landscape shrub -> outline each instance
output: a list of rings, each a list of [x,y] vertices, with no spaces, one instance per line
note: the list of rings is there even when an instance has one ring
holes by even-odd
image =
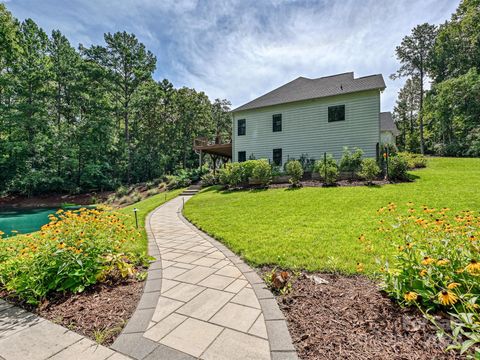
[[[125,277],[132,274],[134,270],[135,255],[122,253],[122,249],[127,246],[141,236],[134,228],[126,227],[123,223],[123,215],[103,209],[82,209],[64,212],[60,210],[55,214],[50,216],[50,223],[42,227],[40,231],[30,234],[0,239],[0,284],[7,290],[31,304],[36,304],[53,292],[70,291],[74,293],[81,292],[87,287],[100,280],[105,279],[114,271]]]
[[[304,171],[302,165],[299,161],[295,160],[291,160],[286,163],[286,171],[289,176],[290,176],[289,182],[295,187],[299,186],[301,178],[302,178]]]
[[[148,189],[151,189],[157,186],[156,185],[153,181],[148,181],[145,183],[145,187]]]
[[[141,199],[142,201],[142,196],[140,192],[138,190],[134,190],[130,195],[131,203],[135,203],[140,201]]]
[[[255,160],[255,166],[252,172],[252,178],[256,181],[258,181],[261,185],[266,186],[272,181],[272,168],[268,161],[264,159],[260,159],[262,160]]]
[[[168,190],[172,190],[185,187],[188,187],[191,183],[190,177],[186,174],[184,173],[180,175],[166,175],[166,186]]]
[[[157,186],[157,188],[152,188],[147,191],[147,196],[152,196],[157,194],[161,191],[160,190]]]
[[[335,183],[338,178],[339,170],[336,162],[331,154],[327,154],[326,162],[323,160],[317,160],[315,163],[315,171],[319,173],[320,177],[322,178],[326,185],[331,185]]]
[[[121,187],[118,187],[115,193],[115,196],[118,198],[120,198],[128,194],[129,191],[128,188],[124,186],[119,186]]]
[[[370,184],[371,184],[374,179],[380,174],[381,170],[378,165],[375,159],[369,158],[367,158],[362,160],[360,165],[360,169],[357,173],[358,176],[364,179]]]
[[[262,185],[268,185],[272,179],[272,167],[265,158],[260,160],[250,160],[239,163],[227,163],[224,168],[220,169],[219,174],[219,183],[226,186],[231,187],[229,188],[237,187],[243,184],[248,184],[249,179],[257,181]]]
[[[452,332],[448,335],[453,344],[452,348],[460,349],[464,352],[476,345],[478,353],[480,352],[480,212],[466,211],[453,213],[447,208],[437,209],[424,206],[416,207],[410,202],[408,211],[398,214],[396,204],[391,204],[379,210],[382,225],[379,230],[387,241],[395,243],[399,248],[393,262],[382,269],[383,289],[393,298],[405,305],[417,305],[429,320],[436,322],[431,311],[448,312],[453,318],[450,325]]]
[[[157,186],[160,186],[163,182],[163,178],[156,178],[151,181]]]
[[[214,175],[213,172],[212,172],[202,175],[201,180],[202,186],[206,187],[215,185],[219,183],[219,177],[218,175]]]
[[[237,187],[242,183],[243,179],[243,171],[241,163],[227,163],[219,172],[219,179],[221,184],[230,187]]]
[[[198,173],[193,170],[191,170],[179,169],[175,174],[177,182],[177,187],[175,188],[180,188],[189,186],[192,182],[197,181],[199,180]]]
[[[166,175],[165,177],[167,186],[166,184],[168,190],[172,190],[177,188],[178,186],[178,179],[176,176],[172,175]]]
[[[350,179],[353,179],[355,175],[359,172],[362,164],[363,150],[356,148],[352,154],[348,147],[344,147],[342,157],[339,164],[339,168],[341,172],[349,173]]]
[[[395,156],[389,157],[388,170],[388,179],[394,181],[404,181],[409,179],[407,171],[408,169],[408,164],[406,159],[402,156]]]
[[[248,160],[239,164],[242,170],[242,182],[247,183],[249,179],[253,176],[253,171],[257,164],[259,160],[251,159],[253,160]]]
[[[427,166],[427,160],[425,156],[420,154],[417,154],[409,152],[399,152],[398,155],[402,157],[407,161],[407,165],[409,169],[424,168]]]

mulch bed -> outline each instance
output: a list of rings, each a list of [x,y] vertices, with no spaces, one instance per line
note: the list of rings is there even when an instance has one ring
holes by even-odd
[[[95,285],[78,294],[59,294],[35,307],[21,302],[13,298],[9,298],[7,292],[0,290],[0,298],[3,298],[56,323],[85,336],[106,346],[111,345],[119,334],[134,311],[142,295],[144,283],[133,279],[129,279],[110,284],[104,283]]]
[[[322,181],[314,180],[302,180],[300,183],[302,187],[342,187],[363,186],[367,186],[365,181],[356,180],[350,181],[352,180],[341,180],[337,181],[334,185],[325,185]],[[391,181],[385,180],[375,180],[368,186],[380,186],[392,183]],[[288,183],[276,183],[271,185],[270,183],[269,188],[287,188],[292,186]]]
[[[432,324],[426,320],[418,310],[411,308],[401,308],[381,293],[374,282],[363,276],[345,276],[330,274],[315,274],[326,280],[329,284],[317,284],[303,273],[293,283],[291,292],[285,296],[278,296],[277,300],[286,318],[293,342],[300,358],[305,360],[338,359],[458,359],[462,358],[456,353],[443,351],[449,344],[445,341],[440,341],[436,335],[436,330]]]

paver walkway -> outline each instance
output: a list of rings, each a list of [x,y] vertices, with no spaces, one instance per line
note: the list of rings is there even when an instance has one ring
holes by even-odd
[[[65,328],[10,304],[0,299],[0,359],[11,360],[44,360],[48,359],[55,360],[127,360],[130,358],[106,347],[98,345],[93,341],[82,336]]]
[[[263,359],[297,359],[284,318],[275,300],[258,275],[239,258],[224,246],[197,229],[185,220],[181,214],[182,204],[190,197],[177,197],[154,211],[147,220],[147,230],[149,234],[149,253],[158,260],[151,265],[144,293],[134,314],[112,348],[137,359],[226,359],[230,360]]]

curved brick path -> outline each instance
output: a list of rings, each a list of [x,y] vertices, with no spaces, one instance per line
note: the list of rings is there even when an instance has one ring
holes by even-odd
[[[112,348],[136,359],[224,359],[228,360],[297,359],[284,318],[273,297],[257,274],[240,259],[224,246],[197,229],[185,220],[181,214],[182,203],[190,197],[177,197],[153,211],[147,220],[147,230],[149,234],[149,253],[157,259],[151,266],[143,295],[134,314]]]

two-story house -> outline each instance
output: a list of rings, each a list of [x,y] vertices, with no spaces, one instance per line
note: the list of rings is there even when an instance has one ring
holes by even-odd
[[[300,77],[233,110],[232,144],[231,155],[234,162],[239,162],[254,158],[265,158],[280,166],[290,158],[298,158],[303,154],[316,159],[322,159],[324,152],[331,153],[336,159],[340,158],[344,146],[361,148],[367,157],[377,157],[381,131],[380,110],[380,95],[386,86],[381,74],[356,78],[352,72],[314,79]]]

